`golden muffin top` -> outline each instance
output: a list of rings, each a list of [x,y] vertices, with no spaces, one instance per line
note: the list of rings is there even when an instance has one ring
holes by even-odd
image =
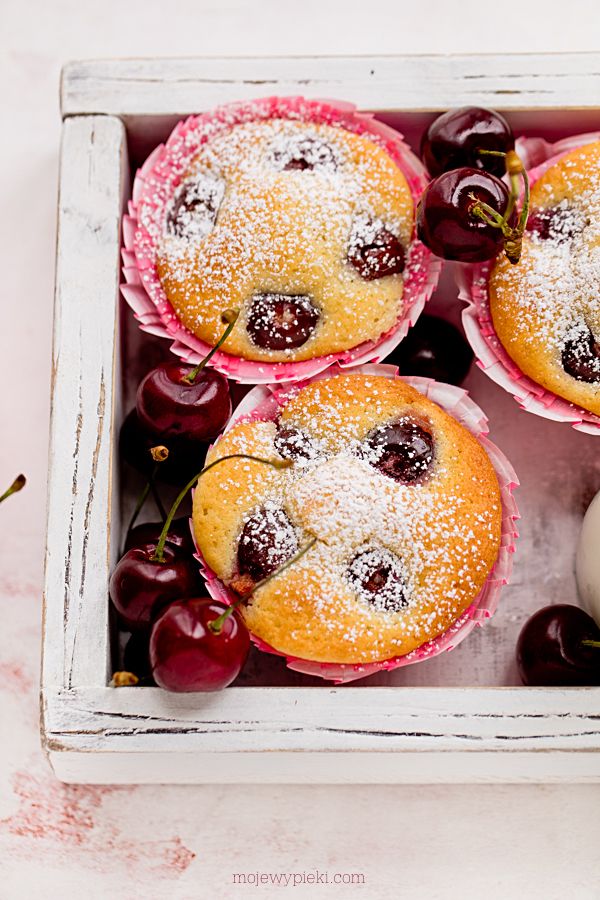
[[[476,598],[498,556],[502,511],[497,475],[484,449],[474,436],[441,408],[401,381],[357,373],[326,378],[290,392],[277,421],[248,421],[235,424],[211,449],[208,463],[231,453],[250,453],[266,459],[289,459],[293,465],[283,471],[253,460],[227,460],[202,476],[194,497],[194,528],[198,546],[208,566],[229,586],[243,593],[316,537],[316,542],[304,555],[257,590],[242,610],[249,630],[279,652],[311,660],[360,664],[406,654],[447,630]]]
[[[164,289],[179,319],[193,334],[213,345],[223,332],[221,313],[230,307],[241,311],[239,322],[223,347],[225,352],[252,360],[279,361],[303,360],[349,349],[390,331],[402,313],[403,276],[413,229],[413,201],[405,176],[384,149],[368,137],[335,126],[280,119],[237,124],[206,138],[168,205],[156,266]]]

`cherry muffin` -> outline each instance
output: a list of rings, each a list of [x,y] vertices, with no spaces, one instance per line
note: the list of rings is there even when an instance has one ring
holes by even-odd
[[[161,329],[195,352],[215,345],[223,331],[221,316],[225,309],[240,310],[238,323],[211,364],[236,378],[247,373],[248,366],[227,366],[228,359],[266,367],[279,366],[274,377],[291,375],[284,365],[305,364],[301,376],[320,369],[305,369],[309,361],[324,359],[325,364],[365,346],[373,359],[378,344],[398,330],[397,344],[433,289],[440,267],[413,235],[415,199],[426,182],[425,171],[394,131],[346,107],[288,97],[229,107],[180,123],[163,149],[159,148],[138,175],[125,235],[128,280],[135,284],[135,268],[160,317],[155,321],[132,284],[123,291],[147,328]]]
[[[279,653],[309,661],[361,665],[405,655],[447,631],[476,600],[500,553],[503,513],[498,476],[484,447],[467,429],[423,394],[399,379],[353,372],[311,382],[287,395],[276,420],[238,421],[211,449],[207,462],[234,453],[248,453],[264,458],[283,458],[292,462],[288,469],[276,469],[251,460],[229,460],[204,475],[194,495],[193,523],[196,541],[205,563],[225,585],[242,596],[315,539],[307,552],[257,590],[241,609],[253,637]]]
[[[498,258],[491,272],[489,282],[489,303],[494,328],[503,347],[522,372],[538,384],[562,398],[596,415],[600,415],[600,142],[593,142],[564,155],[548,168],[534,184],[531,193],[531,210],[520,263],[514,267],[504,258]]]

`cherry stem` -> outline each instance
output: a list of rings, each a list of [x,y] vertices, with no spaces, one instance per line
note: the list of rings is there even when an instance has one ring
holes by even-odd
[[[481,155],[487,155],[492,156],[501,157],[505,158],[507,154],[505,151],[494,150],[479,148],[475,151]]]
[[[512,264],[518,263],[522,249],[522,240],[528,218],[530,199],[530,186],[527,173],[517,153],[513,150],[507,152],[479,150],[479,153],[486,155],[504,156],[506,160],[506,170],[510,180],[510,190],[508,203],[503,216],[486,203],[478,198],[473,192],[470,196],[474,203],[470,210],[471,214],[480,219],[487,225],[501,229],[504,239],[504,250],[507,257]],[[518,223],[514,228],[508,224],[519,199],[521,187],[523,181],[523,201]]]
[[[153,497],[155,503],[158,511],[163,523],[165,521],[167,514],[163,504],[155,482],[153,481],[151,485],[151,490]]]
[[[227,460],[236,459],[245,459],[269,465],[277,469],[289,468],[293,464],[291,460],[271,460],[244,453],[236,453],[226,455],[214,461],[206,466],[187,483],[176,498],[165,521],[155,550],[150,559],[152,561],[162,563],[164,562],[164,549],[169,529],[179,506],[187,494],[195,485],[200,478],[211,469]]]
[[[279,575],[305,555],[318,540],[314,537],[295,554],[272,573],[259,581],[252,588],[252,589],[244,594],[227,608],[222,614],[212,621],[208,623],[208,626],[213,633],[218,634],[221,632],[224,623],[242,603],[246,602],[257,590]]]
[[[126,530],[125,543],[126,544],[130,534],[151,490],[151,479],[152,481],[158,467],[158,463],[154,468],[149,480],[146,483],[138,496],[135,507]]]
[[[140,679],[134,673],[127,671],[117,671],[113,673],[111,681],[111,687],[126,687],[138,685]]]
[[[236,323],[239,316],[239,310],[229,309],[221,315],[221,320],[225,325],[227,322],[227,327],[218,341],[201,362],[181,379],[182,383],[193,384],[197,377],[220,347],[223,345],[231,333]]]
[[[0,496],[0,503],[7,499],[11,495],[18,492],[25,486],[26,482],[26,478],[23,474],[19,474],[15,479],[8,489]]]
[[[471,214],[481,219],[488,225],[500,228],[504,230],[505,225],[505,221],[502,215],[495,210],[488,204],[477,198],[475,194],[470,194],[469,197],[475,201],[474,206],[470,209]]]
[[[509,201],[504,214],[505,221],[508,222],[516,206],[520,193],[520,180],[518,174],[509,174],[511,186],[509,197]]]
[[[161,512],[162,511],[163,523],[165,518],[164,510],[157,496],[155,485],[155,480],[158,469],[161,463],[167,459],[169,455],[168,449],[161,445],[156,447],[152,447],[149,451],[155,464],[144,487],[138,496],[135,507],[126,531],[125,544],[128,542],[129,536],[146,501],[151,490]]]
[[[584,639],[582,642],[582,646],[590,647],[595,648],[600,648],[600,640]]]
[[[166,461],[169,455],[169,451],[167,447],[163,445],[159,445],[152,447],[149,451],[152,458],[156,463],[160,463]]]
[[[530,200],[530,185],[528,176],[523,167],[523,186],[524,190],[523,203],[518,228],[522,236],[526,227],[529,212]]]

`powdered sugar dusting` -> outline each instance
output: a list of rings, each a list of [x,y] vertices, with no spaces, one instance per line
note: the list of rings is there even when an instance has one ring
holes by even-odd
[[[145,206],[139,218],[158,246],[159,273],[167,295],[190,329],[212,343],[218,334],[220,312],[231,305],[242,309],[240,321],[226,348],[248,358],[265,359],[306,358],[322,352],[336,352],[381,335],[393,325],[401,312],[402,276],[389,275],[366,286],[346,257],[359,240],[368,240],[370,232],[384,227],[407,248],[412,235],[412,203],[408,186],[396,166],[374,143],[367,153],[368,141],[330,125],[308,125],[283,118],[242,124],[194,137],[200,144],[196,158],[183,177],[188,202],[182,206],[182,187],[178,188],[163,220],[156,218],[154,205]],[[309,296],[322,318],[300,354],[298,348],[257,347],[245,329],[252,294],[270,293]],[[339,328],[342,315],[352,316],[352,328]],[[341,307],[334,296],[343,291]]]
[[[315,536],[329,548],[318,571],[318,579],[324,584],[328,571],[336,575],[336,588],[324,591],[317,604],[326,618],[339,616],[339,579],[346,579],[348,567],[355,553],[365,548],[380,548],[394,557],[405,572],[408,616],[398,616],[399,609],[389,609],[384,598],[371,597],[369,601],[358,591],[362,603],[373,603],[378,613],[394,615],[399,633],[398,646],[406,634],[427,635],[447,613],[457,614],[475,594],[487,569],[484,552],[489,542],[496,539],[497,505],[471,516],[462,493],[434,489],[444,472],[439,462],[429,484],[403,486],[377,471],[364,459],[359,459],[343,450],[296,481],[292,476],[283,501],[307,534]],[[477,489],[478,477],[473,473],[463,486],[464,490]],[[456,574],[459,583],[449,589],[445,587],[449,572]],[[351,608],[357,597],[352,595],[345,600]]]
[[[185,179],[178,188],[168,209],[165,227],[167,234],[189,241],[200,241],[207,237],[214,226],[225,191],[225,182],[210,172],[198,172]]]
[[[333,399],[326,381],[311,385],[309,401],[303,404],[303,392],[289,392],[295,399],[292,423],[307,435],[306,441],[319,440],[320,453],[301,458],[301,464],[279,473],[267,486],[252,473],[243,494],[255,498],[241,522],[265,507],[283,509],[296,527],[300,547],[313,537],[319,542],[292,567],[302,583],[302,594],[290,593],[285,572],[267,587],[274,597],[280,596],[291,613],[290,632],[294,631],[293,619],[303,620],[303,639],[326,632],[348,647],[355,646],[355,662],[399,651],[408,639],[419,644],[445,629],[475,598],[487,575],[498,545],[500,502],[488,493],[491,466],[465,467],[456,473],[456,460],[450,464],[442,426],[429,422],[434,442],[433,464],[418,484],[401,484],[374,468],[369,452],[363,453],[365,433],[364,407],[379,423],[399,418],[390,414],[390,400],[380,378],[362,378],[359,384],[350,376]],[[384,574],[377,572],[373,590],[362,590],[352,575],[354,561],[366,553],[371,562],[378,554]],[[235,446],[251,453],[253,432],[247,425],[237,438],[235,426],[228,434],[227,453]],[[276,453],[276,429],[272,426],[272,453]],[[372,639],[364,646],[365,629],[369,630]],[[426,419],[420,407],[419,421]],[[306,621],[306,608],[312,612]]]
[[[398,611],[409,604],[406,595],[408,585],[407,573],[400,559],[389,551],[367,545],[355,555],[344,575],[360,598],[372,604],[378,610]]]

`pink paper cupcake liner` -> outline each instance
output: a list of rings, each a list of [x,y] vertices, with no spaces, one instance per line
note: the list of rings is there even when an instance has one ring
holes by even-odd
[[[324,100],[307,100],[301,97],[270,97],[245,103],[231,104],[179,122],[165,144],[157,147],[136,174],[127,214],[123,218],[123,271],[125,283],[120,287],[143,331],[171,339],[173,352],[188,362],[197,364],[212,348],[182,325],[166,296],[156,269],[156,241],[147,225],[149,221],[157,225],[163,222],[165,207],[203,140],[216,131],[238,123],[276,117],[336,125],[359,134],[365,134],[385,149],[407,178],[415,205],[428,181],[426,170],[399,133],[375,119],[371,113],[358,113],[352,103]],[[376,340],[366,342],[350,350],[299,362],[256,362],[217,352],[209,363],[229,378],[239,382],[252,384],[302,380],[325,369],[334,363],[346,367],[384,358],[395,348],[418,318],[438,281],[442,263],[413,237],[404,276],[403,313],[394,327]]]
[[[285,658],[287,666],[296,671],[342,684],[366,677],[381,671],[388,671],[432,658],[457,646],[477,626],[481,626],[495,613],[502,587],[508,583],[512,570],[515,543],[518,533],[515,523],[519,515],[513,492],[519,483],[513,468],[502,452],[486,437],[488,432],[487,417],[463,389],[426,378],[399,376],[397,366],[372,364],[353,368],[351,372],[382,376],[393,379],[397,378],[412,386],[444,409],[475,435],[486,450],[497,474],[501,490],[502,512],[501,544],[498,557],[482,589],[474,601],[446,632],[407,654],[382,661],[364,664],[344,664],[315,662],[281,653],[254,635],[250,637],[257,648]],[[343,368],[336,364],[325,373],[319,373],[295,386],[259,385],[248,393],[235,410],[227,427],[226,432],[239,421],[276,419],[280,407],[290,395],[311,382],[343,373]],[[225,585],[209,567],[197,548],[197,556],[210,596],[228,605],[239,597]]]
[[[525,375],[511,358],[500,341],[494,329],[489,305],[488,288],[489,276],[494,264],[494,260],[472,265],[457,265],[456,269],[459,298],[467,304],[461,316],[466,335],[476,357],[478,366],[496,383],[512,395],[522,408],[526,411],[551,420],[568,423],[578,431],[596,435],[600,434],[600,417],[573,404],[541,386]],[[565,154],[587,143],[600,140],[600,133],[589,133],[566,138],[552,145],[540,138],[518,138],[516,149],[527,167],[533,163],[534,167],[528,172],[531,185]]]
[[[549,142],[542,138],[536,137],[521,137],[516,140],[515,148],[521,160],[528,171],[550,161],[554,157],[561,155],[586,144],[600,140],[600,132],[589,132],[567,137],[553,143]]]

